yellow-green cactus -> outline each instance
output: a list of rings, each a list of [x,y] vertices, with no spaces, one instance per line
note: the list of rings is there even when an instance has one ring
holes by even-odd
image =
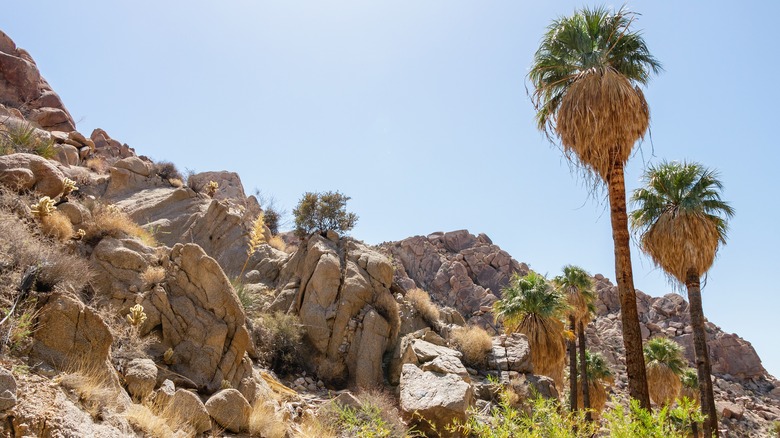
[[[165,352],[163,356],[163,359],[166,364],[171,365],[174,352],[172,348],[168,348]]]
[[[144,307],[139,304],[134,305],[136,306],[131,307],[130,313],[125,316],[129,324],[137,328],[141,326],[147,318],[147,316],[144,311]]]
[[[209,182],[206,187],[206,192],[208,196],[213,198],[214,197],[219,186],[219,184],[215,181],[209,181]]]
[[[33,204],[31,207],[31,213],[38,218],[42,218],[51,215],[56,209],[54,200],[47,196],[43,196],[45,197],[40,198],[37,204]]]
[[[68,178],[64,178],[63,181],[63,191],[61,195],[66,196],[72,192],[78,190],[78,188],[75,181]]]

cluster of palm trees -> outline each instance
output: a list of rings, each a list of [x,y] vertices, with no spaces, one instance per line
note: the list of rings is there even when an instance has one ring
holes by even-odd
[[[559,143],[565,156],[597,185],[605,184],[607,188],[615,253],[615,273],[620,303],[630,396],[638,401],[643,408],[650,409],[650,396],[637,308],[630,254],[629,214],[627,210],[624,168],[637,142],[643,138],[649,126],[649,107],[640,86],[646,85],[652,75],[661,72],[661,65],[651,54],[639,32],[630,28],[635,15],[624,9],[614,11],[601,7],[580,9],[570,16],[554,20],[543,37],[528,76],[533,88],[531,97],[537,111],[537,126],[555,143]],[[635,207],[630,217],[643,251],[674,280],[687,287],[702,411],[706,418],[703,428],[706,438],[718,434],[709,360],[701,299],[700,279],[710,268],[720,245],[725,243],[728,219],[734,210],[720,198],[721,185],[717,173],[693,162],[663,162],[648,168],[644,176],[645,186],[634,193],[631,199]]]

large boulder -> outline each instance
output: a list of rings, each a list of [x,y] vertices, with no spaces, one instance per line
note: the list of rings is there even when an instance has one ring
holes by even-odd
[[[216,261],[195,244],[177,244],[163,260],[166,276],[164,281],[144,296],[142,303],[148,317],[141,330],[142,335],[159,329],[163,346],[171,348],[173,353],[169,360],[174,371],[190,379],[201,389],[210,393],[216,391],[226,381],[234,387],[238,387],[242,379],[251,375],[251,363],[246,354],[253,349],[246,324],[246,319],[242,306],[229,281]]]
[[[311,356],[307,359],[324,379],[336,385],[346,384],[367,387],[383,383],[382,357],[392,346],[400,325],[396,301],[390,291],[394,272],[387,258],[361,244],[349,239],[328,239],[315,234],[301,244],[298,250],[280,272],[276,300],[270,308],[298,313],[306,329],[306,342],[311,345]]]
[[[488,364],[490,369],[507,372],[512,371],[520,373],[533,373],[533,367],[531,361],[530,347],[526,336],[520,333],[512,333],[510,334],[503,334],[493,338],[493,343],[491,352],[488,358]]]
[[[139,358],[135,358],[128,363],[124,371],[124,377],[128,392],[132,396],[137,400],[143,400],[153,391],[157,380],[157,367],[152,359]]]
[[[465,421],[467,410],[473,400],[473,393],[471,385],[455,374],[446,374],[430,371],[424,371],[412,364],[405,364],[403,368],[400,381],[400,405],[403,413],[423,430],[427,430],[431,423],[440,432],[446,434],[445,426],[450,424],[454,420]]]
[[[34,190],[44,196],[55,197],[62,193],[64,175],[51,161],[37,155],[24,153],[15,153],[0,157],[0,182],[13,190]]]
[[[12,373],[4,368],[0,368],[0,413],[15,406],[17,402],[17,383]]]
[[[39,298],[39,310],[29,358],[31,363],[46,363],[59,370],[73,371],[79,369],[111,369],[107,362],[113,338],[108,328],[98,314],[74,297],[61,293],[53,293]]]
[[[219,391],[210,397],[205,406],[209,414],[219,425],[232,432],[238,433],[248,428],[249,418],[251,407],[247,401],[238,390],[230,388]]]

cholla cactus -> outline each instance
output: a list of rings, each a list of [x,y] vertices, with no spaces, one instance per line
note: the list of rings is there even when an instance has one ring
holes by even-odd
[[[163,359],[166,364],[171,365],[174,352],[172,348],[168,348],[163,355]]]
[[[45,196],[40,198],[37,204],[33,204],[31,207],[31,213],[38,218],[42,218],[51,215],[55,210],[55,202],[49,196]]]
[[[215,181],[209,181],[209,182],[206,187],[206,194],[210,197],[214,197],[219,186],[219,184]]]
[[[75,181],[68,178],[64,178],[63,181],[63,189],[62,196],[66,196],[72,192],[78,190],[78,188]]]
[[[87,232],[83,229],[78,229],[71,239],[76,240],[81,240],[85,237],[86,233]]]
[[[147,316],[144,311],[144,307],[139,304],[134,305],[136,306],[131,307],[130,313],[126,315],[126,319],[130,325],[137,328],[141,326],[147,318]]]

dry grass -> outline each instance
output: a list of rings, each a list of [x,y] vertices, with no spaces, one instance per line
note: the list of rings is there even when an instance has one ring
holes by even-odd
[[[428,324],[435,325],[439,324],[440,314],[440,309],[431,301],[429,293],[419,288],[414,288],[406,293],[405,298],[417,311]]]
[[[517,331],[527,336],[531,353],[531,357],[534,370],[534,374],[547,376],[553,379],[558,389],[563,388],[563,374],[566,356],[566,350],[563,323],[557,319],[529,318],[524,319],[517,327]]]
[[[406,436],[407,429],[406,424],[402,421],[397,400],[388,392],[376,389],[361,390],[357,395],[358,399],[362,402],[364,406],[369,406],[375,408],[385,425],[391,432],[390,436]]]
[[[168,424],[166,419],[157,415],[149,408],[143,405],[137,404],[132,404],[125,413],[125,417],[132,426],[142,431],[149,436],[157,438],[169,438],[174,436],[174,432]]]
[[[605,179],[617,162],[625,164],[630,156],[636,141],[643,137],[649,125],[649,108],[641,90],[632,86],[629,80],[612,68],[606,68],[588,72],[573,82],[561,101],[555,126],[567,156],[574,156],[579,161]]]
[[[338,438],[337,431],[333,428],[327,425],[318,418],[311,415],[305,415],[299,425],[295,425],[290,435],[294,438]]]
[[[41,217],[40,221],[42,230],[44,234],[55,239],[63,242],[69,240],[73,235],[73,228],[69,219],[62,213],[58,211],[55,211],[48,215]]]
[[[165,279],[166,274],[166,270],[161,266],[150,266],[142,273],[141,278],[145,285],[149,286],[157,284],[161,282]]]
[[[288,249],[286,244],[283,239],[279,236],[278,235],[276,236],[272,236],[270,240],[267,243],[273,248],[283,252],[288,252]]]
[[[647,365],[647,373],[648,387],[651,399],[658,405],[670,405],[675,399],[679,397],[682,385],[679,376],[671,369],[667,366],[663,364],[655,362]]]
[[[86,167],[96,173],[101,174],[107,174],[109,167],[109,165],[104,158],[100,157],[94,157],[86,160],[85,167]]]
[[[95,419],[108,417],[119,409],[119,396],[120,388],[117,381],[112,378],[107,364],[76,358],[67,362],[68,370],[53,380],[62,387],[76,394],[85,411]]]
[[[463,361],[465,365],[474,368],[483,368],[486,364],[488,355],[492,348],[492,338],[482,327],[470,325],[466,327],[459,327],[453,330],[450,339],[457,350],[463,353]]]
[[[154,247],[159,245],[149,231],[141,227],[131,219],[128,215],[112,205],[100,204],[96,204],[93,209],[92,214],[92,220],[85,229],[86,234],[83,239],[90,244],[95,244],[105,237],[110,236],[115,238],[130,237],[134,237],[140,239],[146,246]]]
[[[251,437],[276,438],[284,438],[288,430],[287,425],[279,412],[277,412],[272,403],[256,400],[254,405],[250,413],[249,422],[249,432]]]
[[[608,394],[605,386],[599,381],[594,382],[592,381],[588,381],[590,407],[593,411],[592,414],[594,419],[598,419],[605,408],[608,398]],[[581,384],[578,384],[577,394],[578,393],[577,405],[579,409],[583,409],[583,396]]]

